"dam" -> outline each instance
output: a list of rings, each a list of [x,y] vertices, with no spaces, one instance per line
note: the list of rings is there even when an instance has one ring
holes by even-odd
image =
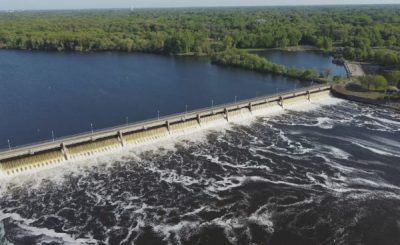
[[[27,171],[37,169],[49,167],[58,164],[67,163],[72,161],[91,157],[127,147],[134,147],[172,136],[177,136],[189,133],[194,131],[212,127],[217,124],[224,124],[232,122],[238,119],[256,115],[269,108],[276,107],[282,107],[330,95],[331,85],[317,85],[311,87],[303,88],[273,95],[260,97],[255,98],[178,114],[111,128],[91,132],[40,143],[9,149],[0,150],[0,178],[21,174]]]

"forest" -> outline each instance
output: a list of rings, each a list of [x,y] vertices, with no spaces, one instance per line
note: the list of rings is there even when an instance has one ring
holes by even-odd
[[[383,6],[289,7],[209,8],[183,9],[163,9],[113,10],[6,12],[0,13],[0,48],[30,50],[89,52],[97,51],[143,52],[188,55],[206,55],[213,56],[217,53],[228,49],[283,48],[290,46],[311,45],[327,52],[332,52],[339,58],[343,57],[351,60],[368,61],[387,66],[400,66],[400,5],[381,5]]]

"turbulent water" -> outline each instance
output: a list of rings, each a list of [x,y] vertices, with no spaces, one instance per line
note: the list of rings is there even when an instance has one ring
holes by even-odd
[[[347,102],[331,105],[326,105],[310,111],[288,111],[283,114],[258,118],[248,125],[234,125],[225,130],[209,131],[203,139],[180,140],[174,143],[173,148],[167,144],[140,151],[132,151],[121,156],[103,157],[84,164],[51,170],[45,177],[26,177],[1,184],[0,205],[0,244],[221,244],[400,244],[400,115],[394,111]]]

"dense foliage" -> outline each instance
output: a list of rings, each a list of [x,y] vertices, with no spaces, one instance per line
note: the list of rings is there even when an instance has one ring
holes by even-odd
[[[21,12],[0,14],[0,47],[6,48],[40,50],[77,51],[83,52],[108,50],[130,52],[134,51],[147,52],[198,54],[211,54],[229,47],[244,48],[279,48],[300,45],[313,45],[325,50],[333,50],[349,59],[374,61],[387,65],[399,65],[400,35],[400,6],[327,7],[257,8],[186,9],[148,10],[140,10],[130,11],[124,10],[57,12]]]
[[[271,63],[265,59],[254,54],[249,53],[241,50],[235,49],[227,49],[226,51],[217,53],[212,58],[213,63],[220,65],[237,67],[252,70],[286,76],[305,80],[309,80],[326,81],[319,77],[317,72],[313,70],[305,70],[293,68],[287,68],[284,66]]]
[[[388,80],[392,86],[398,86],[396,87],[400,88],[400,70],[395,70],[397,71],[392,71],[387,75],[388,79]]]
[[[370,91],[373,90],[385,90],[387,87],[388,82],[387,81],[385,77],[381,75],[375,75],[371,76],[367,76],[361,77],[359,78],[361,86],[366,89]]]

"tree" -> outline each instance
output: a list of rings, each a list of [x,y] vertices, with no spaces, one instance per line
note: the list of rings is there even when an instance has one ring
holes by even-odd
[[[181,53],[191,54],[204,53],[209,55],[230,48],[273,48],[302,45],[313,45],[325,50],[332,50],[336,44],[344,48],[343,56],[348,59],[373,62],[387,66],[398,66],[400,62],[399,52],[400,48],[400,21],[398,8],[376,6],[369,8],[321,8],[305,9],[287,8],[283,9],[265,8],[235,10],[231,9],[219,10],[164,10],[125,12],[127,11],[36,12],[12,13],[0,13],[0,48],[54,51],[108,51],[168,53],[176,54]]]
[[[287,30],[289,42],[290,47],[291,46],[297,46],[299,43],[302,37],[302,33],[298,30],[293,28],[288,30]]]
[[[333,44],[332,40],[328,37],[324,37],[326,36],[322,37],[318,37],[316,42],[316,46],[319,48],[321,48],[327,50],[331,50],[333,46]]]
[[[356,58],[356,54],[354,48],[350,47],[346,47],[344,50],[343,54],[345,58],[352,60]]]
[[[365,76],[360,78],[360,82],[362,86],[366,89],[371,90],[382,90],[386,89],[387,85],[387,81],[385,77],[381,75],[374,75],[372,76]]]
[[[223,41],[223,46],[225,50],[228,49],[232,48],[234,44],[234,41],[232,37],[228,35],[225,35]]]
[[[375,52],[374,58],[376,62],[380,64],[389,66],[398,65],[399,63],[399,58],[396,52],[392,51],[389,51],[379,50]]]
[[[327,37],[324,37],[323,40],[323,48],[326,50],[331,50],[333,46],[333,43],[331,39]]]
[[[388,79],[390,83],[391,84],[400,88],[400,71],[398,70],[394,71],[391,71],[388,75]]]
[[[258,41],[258,45],[263,48],[270,48],[274,46],[274,38],[272,34],[273,33],[264,33],[260,35],[260,40]]]
[[[282,48],[287,47],[289,43],[289,39],[287,38],[287,34],[285,32],[281,31],[279,31],[279,32],[275,34],[274,47],[278,47]]]
[[[384,59],[382,63],[388,65],[395,65],[399,64],[399,60],[397,54],[393,52],[390,52],[385,54]]]
[[[166,49],[168,52],[176,54],[181,53],[190,53],[194,45],[195,41],[192,33],[186,31],[184,32],[179,32],[177,33],[173,36],[168,39],[166,43]]]

